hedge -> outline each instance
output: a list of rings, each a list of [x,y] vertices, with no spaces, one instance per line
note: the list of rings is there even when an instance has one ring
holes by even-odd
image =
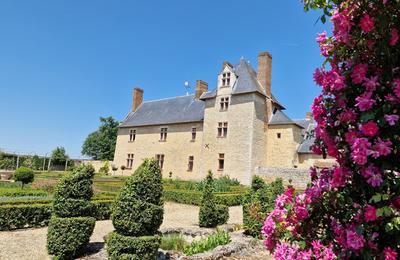
[[[182,190],[164,190],[163,196],[166,201],[173,201],[179,203],[195,205],[201,205],[202,196],[202,192],[197,192]],[[237,206],[242,204],[243,193],[215,193],[216,203],[221,205],[232,206]]]
[[[32,204],[32,201],[18,201],[19,205],[5,204],[0,204],[0,231],[17,229],[39,227],[47,226],[51,217],[52,213],[52,208],[51,201],[41,204],[34,202],[36,204]],[[106,200],[102,201],[93,201],[94,206],[93,211],[91,215],[97,220],[104,220],[110,218],[111,210],[112,200]]]
[[[45,197],[49,195],[44,191],[42,190],[29,189],[29,188],[24,189],[18,188],[4,188],[0,187],[0,197],[13,197],[32,196]]]

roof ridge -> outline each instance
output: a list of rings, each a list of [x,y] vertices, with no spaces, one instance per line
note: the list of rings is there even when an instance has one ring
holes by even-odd
[[[185,97],[194,96],[194,94],[188,94],[190,95],[186,95],[171,97],[158,99],[152,100],[143,101],[143,103],[147,103],[152,102],[161,101],[171,99],[177,98],[181,98]]]

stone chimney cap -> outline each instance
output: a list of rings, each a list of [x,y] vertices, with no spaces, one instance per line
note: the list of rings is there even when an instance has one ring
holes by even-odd
[[[267,51],[263,51],[265,52],[260,52],[258,56],[267,56],[272,59],[272,55]]]

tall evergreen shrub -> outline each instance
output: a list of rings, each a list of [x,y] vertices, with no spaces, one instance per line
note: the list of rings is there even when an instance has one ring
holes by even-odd
[[[115,231],[109,234],[106,240],[107,246],[107,251],[110,259],[156,259],[157,254],[161,239],[158,234],[158,230],[163,220],[163,202],[162,198],[163,191],[161,170],[156,160],[152,159],[146,159],[143,163],[126,182],[116,200],[111,217]]]
[[[214,193],[213,176],[210,170],[206,178],[204,187],[202,201],[200,206],[199,219],[199,227],[215,227],[226,223],[229,217],[229,211],[228,207],[224,205],[220,205],[216,204],[215,196]]]
[[[92,187],[92,180],[94,173],[94,169],[89,166],[80,166],[71,173],[61,179],[55,190],[53,206],[54,214],[49,223],[47,238],[47,247],[49,254],[54,255],[56,259],[72,259],[82,253],[89,242],[95,223],[95,219],[91,217],[93,206],[90,200],[93,194]]]

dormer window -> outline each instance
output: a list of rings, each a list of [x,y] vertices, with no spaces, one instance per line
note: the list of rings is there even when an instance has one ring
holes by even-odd
[[[231,74],[230,72],[225,72],[227,73],[223,73],[222,76],[222,86],[230,86],[230,82]]]

